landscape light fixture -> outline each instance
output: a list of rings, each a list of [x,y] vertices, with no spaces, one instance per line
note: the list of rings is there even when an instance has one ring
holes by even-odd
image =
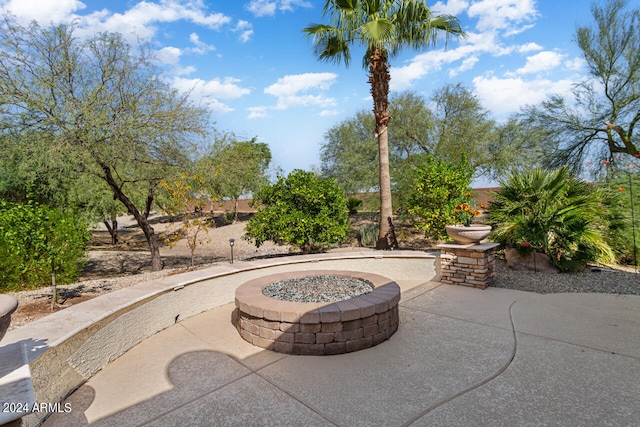
[[[235,239],[234,238],[230,238],[229,241],[231,252],[231,264],[233,264],[233,248],[235,243]]]

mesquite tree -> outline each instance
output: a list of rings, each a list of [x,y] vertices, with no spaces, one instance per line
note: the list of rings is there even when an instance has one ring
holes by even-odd
[[[169,173],[168,169],[186,160],[186,141],[194,141],[197,136],[204,135],[208,122],[208,113],[190,102],[187,95],[172,90],[162,78],[150,52],[145,46],[133,48],[117,33],[101,33],[87,39],[77,36],[74,25],[64,24],[43,28],[35,22],[26,27],[20,25],[7,15],[0,25],[0,131],[18,136],[36,132],[49,143],[42,148],[72,161],[75,172],[96,176],[105,182],[113,195],[137,221],[149,244],[153,270],[162,269],[157,236],[147,218],[156,186]],[[139,210],[127,189],[134,183],[148,187],[145,207]]]

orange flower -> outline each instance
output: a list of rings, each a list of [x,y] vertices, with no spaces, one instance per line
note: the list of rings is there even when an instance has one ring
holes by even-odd
[[[619,192],[625,191],[625,188],[621,187],[620,187],[616,190]]]

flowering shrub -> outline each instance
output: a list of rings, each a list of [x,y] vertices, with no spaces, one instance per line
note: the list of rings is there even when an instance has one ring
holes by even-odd
[[[514,248],[519,255],[523,257],[525,257],[532,253],[536,251],[536,249],[530,242],[526,241],[522,241],[517,243]]]
[[[460,223],[467,227],[471,225],[473,218],[480,215],[481,211],[476,209],[472,209],[469,202],[466,202],[459,204],[455,207],[454,214],[458,219]],[[467,200],[471,198],[471,193],[467,192],[464,196]],[[479,208],[484,210],[486,208],[484,204],[480,204]]]

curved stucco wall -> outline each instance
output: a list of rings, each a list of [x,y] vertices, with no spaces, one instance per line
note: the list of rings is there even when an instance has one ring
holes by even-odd
[[[439,263],[437,255],[423,252],[396,251],[305,255],[221,265],[207,269],[171,276],[118,290],[71,307],[7,333],[2,345],[21,345],[26,351],[37,402],[58,402],[97,372],[131,348],[156,333],[180,321],[219,306],[234,302],[235,288],[247,281],[264,275],[293,271],[334,270],[351,270],[383,275],[397,281],[404,280],[424,282],[439,280]],[[32,414],[23,418],[24,425],[35,425],[45,414]]]

